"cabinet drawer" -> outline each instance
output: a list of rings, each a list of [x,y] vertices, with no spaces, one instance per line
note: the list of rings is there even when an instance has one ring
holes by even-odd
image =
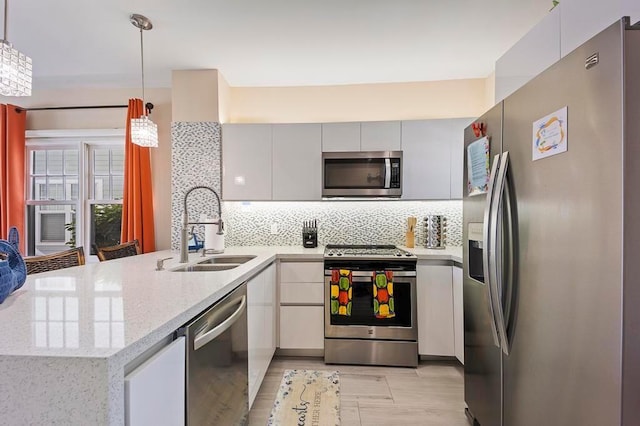
[[[280,306],[280,348],[285,349],[324,349],[324,308],[321,306]]]
[[[290,282],[282,282],[280,285],[280,303],[286,303],[319,304],[323,304],[324,296],[323,289],[324,291],[324,283],[308,283],[300,282],[296,283]]]
[[[282,262],[280,265],[280,282],[282,283],[286,282],[295,283],[320,283],[324,281],[324,277],[323,262]]]

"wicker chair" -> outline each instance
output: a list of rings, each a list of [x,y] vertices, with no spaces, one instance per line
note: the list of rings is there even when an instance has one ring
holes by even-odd
[[[27,270],[27,275],[78,266],[85,264],[84,252],[82,247],[78,247],[76,248],[61,252],[48,255],[28,257],[24,258]]]
[[[136,240],[118,245],[99,248],[96,247],[97,255],[100,261],[104,261],[126,257],[133,256],[141,254],[141,250],[137,238]]]

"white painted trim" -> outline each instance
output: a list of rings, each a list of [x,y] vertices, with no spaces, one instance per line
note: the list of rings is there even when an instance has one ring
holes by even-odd
[[[118,137],[125,137],[125,128],[117,128],[115,129],[62,129],[40,130],[27,130],[25,134],[27,139],[46,138],[80,138],[84,139],[91,138]]]

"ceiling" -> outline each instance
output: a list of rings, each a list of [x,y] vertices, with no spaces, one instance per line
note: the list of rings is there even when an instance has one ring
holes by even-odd
[[[170,87],[171,69],[219,69],[231,86],[287,86],[422,81],[485,77],[491,73],[496,60],[547,13],[551,5],[550,0],[228,0],[8,0],[9,4],[8,40],[17,48],[32,57],[34,65],[34,89],[77,87],[134,87],[140,84],[140,51],[138,30],[129,23],[129,13],[141,13],[151,19],[155,28],[144,33],[146,87]]]

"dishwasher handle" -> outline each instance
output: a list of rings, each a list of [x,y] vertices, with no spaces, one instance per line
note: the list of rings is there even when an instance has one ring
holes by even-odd
[[[241,299],[239,307],[230,316],[217,326],[210,330],[205,332],[201,332],[196,335],[194,339],[194,352],[210,342],[230,328],[246,310],[246,297],[244,294]]]

